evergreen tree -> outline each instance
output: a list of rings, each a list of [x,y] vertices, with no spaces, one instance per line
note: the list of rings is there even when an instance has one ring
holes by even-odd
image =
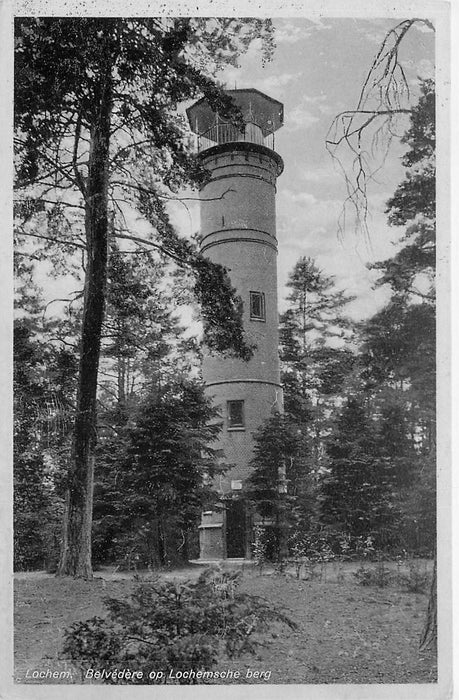
[[[436,526],[436,485],[435,462],[431,460],[429,450],[423,442],[422,436],[413,423],[411,412],[404,402],[400,402],[400,392],[389,392],[386,404],[382,406],[381,415],[377,423],[381,457],[389,467],[392,475],[392,490],[391,501],[400,514],[397,544],[406,551],[431,556],[435,548]]]
[[[409,146],[402,162],[407,168],[406,177],[388,203],[389,224],[406,227],[399,250],[392,258],[371,266],[383,272],[377,284],[389,284],[393,292],[392,300],[363,326],[361,354],[364,380],[372,397],[373,411],[392,411],[392,419],[399,410],[403,415],[405,424],[399,435],[399,453],[395,444],[391,460],[396,466],[399,477],[397,497],[405,514],[403,525],[403,535],[408,547],[421,548],[424,553],[435,540],[435,462],[436,440],[436,327],[434,277],[435,267],[435,101],[434,84],[430,80],[421,82],[421,96],[410,117],[410,126],[402,141]],[[410,465],[408,475],[403,464],[407,435],[411,445],[408,461]],[[388,445],[392,441],[387,434]],[[403,432],[406,439],[401,442]]]
[[[407,168],[405,180],[398,186],[393,196],[387,203],[388,220],[392,226],[405,226],[404,236],[401,238],[402,248],[392,257],[369,267],[383,271],[377,285],[390,284],[396,294],[413,297],[432,302],[434,298],[436,211],[435,191],[436,187],[435,150],[435,92],[433,80],[425,80],[421,82],[421,95],[418,103],[410,112],[410,127],[401,140],[409,147],[402,159],[402,164]],[[424,290],[419,289],[420,284],[424,286]]]
[[[313,482],[309,469],[306,442],[297,425],[286,416],[276,413],[264,422],[254,435],[254,456],[250,464],[251,473],[246,485],[248,497],[259,515],[272,522],[269,555],[277,560],[285,557],[289,530],[294,527],[304,530],[308,529],[315,512],[313,490]]]
[[[421,84],[421,95],[417,105],[410,112],[410,126],[402,141],[409,146],[402,161],[407,169],[406,176],[386,205],[390,224],[404,227],[399,250],[393,257],[369,266],[382,272],[377,285],[389,284],[393,292],[393,297],[387,306],[367,323],[363,330],[363,360],[366,378],[374,382],[373,387],[376,398],[388,388],[398,394],[396,402],[403,405],[416,447],[416,454],[412,464],[412,485],[398,495],[404,515],[401,532],[405,542],[416,550],[430,553],[435,548],[436,434],[436,357],[435,276],[436,194],[435,165],[435,92],[433,80],[423,80]],[[436,569],[435,565],[427,618],[421,641],[423,648],[436,641]],[[391,460],[396,462],[396,456],[392,455]]]
[[[13,509],[14,543],[14,566],[21,569],[52,568],[57,562],[59,540],[58,536],[63,507],[62,494],[62,480],[69,454],[69,439],[74,398],[76,370],[76,359],[74,354],[65,349],[60,349],[42,340],[37,334],[33,319],[25,318],[14,321],[14,359],[13,380],[14,402],[13,438],[14,478]]]
[[[325,275],[311,258],[302,257],[297,262],[289,277],[287,285],[292,291],[287,298],[290,304],[289,309],[280,316],[280,353],[284,391],[285,409],[309,436],[312,446],[311,457],[314,461],[316,470],[320,470],[323,460],[323,440],[330,428],[330,416],[333,411],[336,395],[342,390],[343,384],[352,371],[355,363],[355,355],[346,345],[351,335],[351,324],[343,315],[344,308],[353,298],[340,291],[336,291],[333,278]]]
[[[383,272],[376,285],[390,284],[394,295],[388,305],[363,326],[362,360],[365,368],[364,375],[370,384],[389,386],[400,391],[399,401],[410,407],[412,431],[416,432],[423,454],[426,450],[433,454],[435,443],[436,379],[436,328],[434,279],[435,269],[435,95],[433,81],[421,81],[421,97],[411,113],[409,129],[402,140],[409,147],[402,161],[407,168],[406,177],[387,204],[390,225],[406,227],[399,251],[390,259],[370,266]]]
[[[327,442],[328,470],[322,477],[321,502],[321,519],[324,524],[351,537],[372,537],[377,547],[392,545],[396,535],[397,514],[391,499],[393,476],[393,465],[381,456],[377,431],[372,421],[367,418],[362,402],[356,398],[349,398],[336,422],[335,429]]]
[[[381,452],[384,458],[389,461],[393,475],[393,484],[398,488],[409,487],[413,481],[413,476],[417,454],[413,435],[411,431],[406,409],[404,405],[390,402],[382,408],[382,413],[378,423],[379,440]]]
[[[313,259],[303,256],[298,261],[289,276],[287,286],[291,291],[287,299],[291,304],[292,315],[295,320],[297,339],[303,352],[307,350],[310,343],[318,336],[323,339],[331,337],[342,336],[344,329],[348,328],[348,323],[341,313],[344,306],[353,299],[335,288],[333,277],[326,276],[317,266]]]
[[[141,402],[134,417],[116,437],[102,440],[99,446],[100,460],[100,473],[95,490],[95,552],[97,559],[124,556],[131,550],[139,556],[141,563],[152,565],[187,559],[189,539],[198,522],[202,509],[213,502],[215,495],[209,485],[218,467],[211,447],[221,427],[214,422],[216,411],[205,397],[201,386],[193,382],[165,386],[160,394],[149,395]]]
[[[135,256],[134,260],[115,250],[110,259],[108,276],[107,303],[102,339],[102,355],[100,391],[100,400],[122,414],[129,410],[129,402],[136,401],[144,392],[161,391],[161,385],[178,379],[179,375],[187,376],[196,362],[191,355],[196,346],[192,338],[183,339],[184,328],[180,325],[178,317],[174,310],[174,300],[168,288],[170,279],[161,264],[148,252],[141,256]],[[108,417],[104,411],[104,421]]]
[[[410,406],[411,421],[424,445],[431,449],[434,443],[436,376],[436,352],[435,347],[436,327],[434,310],[430,304],[408,304],[398,297],[394,297],[390,303],[365,323],[362,329],[361,362],[363,367],[362,374],[368,389],[372,391],[388,387],[399,393],[399,400]]]

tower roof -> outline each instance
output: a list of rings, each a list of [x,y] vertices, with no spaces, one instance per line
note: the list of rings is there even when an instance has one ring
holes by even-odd
[[[226,94],[232,98],[241,111],[244,121],[256,123],[262,130],[264,136],[275,131],[283,125],[283,104],[254,88],[246,89],[225,90]],[[202,98],[186,110],[191,129],[195,134],[202,134],[212,127],[215,121],[215,113],[211,108],[206,99]]]

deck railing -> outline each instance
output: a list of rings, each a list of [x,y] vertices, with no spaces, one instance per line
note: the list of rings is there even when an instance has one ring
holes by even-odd
[[[239,130],[235,125],[227,122],[218,121],[206,131],[198,135],[197,140],[198,153],[216,145],[234,142],[248,142],[266,146],[274,151],[274,131],[264,135],[260,126],[253,122],[246,122],[244,131]]]

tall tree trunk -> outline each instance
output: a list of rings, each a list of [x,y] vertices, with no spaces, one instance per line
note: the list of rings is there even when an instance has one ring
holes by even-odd
[[[166,557],[165,540],[164,533],[162,525],[162,518],[160,513],[157,519],[157,532],[158,554],[159,560],[161,565],[164,566],[166,563]]]
[[[122,352],[119,348],[118,352],[117,363],[117,384],[118,394],[117,398],[118,408],[124,412],[125,407],[126,403],[126,366],[127,362],[126,358],[122,356]],[[121,334],[121,330],[118,326],[117,333]]]
[[[57,575],[70,575],[87,579],[92,577],[91,546],[93,479],[94,473],[94,455],[97,437],[97,420],[96,401],[102,326],[107,282],[108,186],[110,131],[112,96],[111,63],[107,49],[101,59],[106,61],[106,66],[94,112],[94,122],[90,131],[90,147],[87,182],[85,188],[85,223],[87,246],[87,259],[78,381],[77,404],[74,430],[72,462],[69,469],[64,518],[63,541]]]
[[[435,648],[437,641],[437,556],[435,551],[433,575],[427,612],[423,630],[420,639],[419,648],[420,652],[431,647]]]

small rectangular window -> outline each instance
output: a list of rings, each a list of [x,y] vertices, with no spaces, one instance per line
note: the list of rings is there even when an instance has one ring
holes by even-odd
[[[265,320],[265,300],[264,293],[260,292],[250,291],[250,318],[253,320]]]
[[[244,428],[244,400],[233,400],[227,402],[228,424],[228,428]]]

